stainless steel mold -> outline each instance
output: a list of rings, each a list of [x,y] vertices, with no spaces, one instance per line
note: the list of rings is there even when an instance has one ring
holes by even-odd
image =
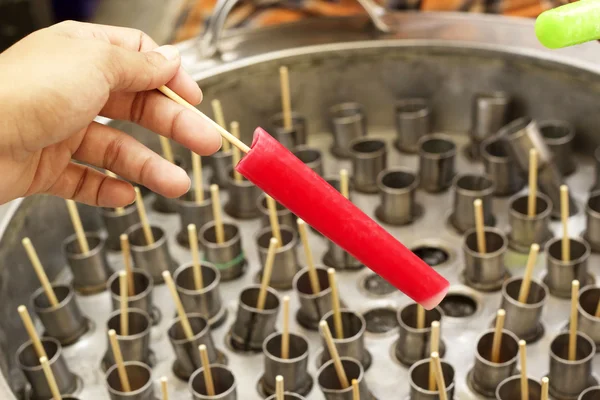
[[[472,158],[476,160],[480,159],[481,142],[487,138],[496,134],[500,128],[506,124],[511,101],[509,93],[500,91],[483,92],[475,93],[472,100],[471,117],[471,127],[469,131],[471,142],[468,148],[468,153]]]
[[[307,138],[307,126],[305,117],[296,112],[292,112],[292,129],[288,130],[284,127],[283,114],[281,113],[275,114],[270,120],[270,125],[273,131],[274,137],[290,150],[296,147],[296,146],[306,144]]]
[[[422,136],[419,145],[419,166],[418,170],[420,185],[421,188],[428,192],[434,193],[443,191],[450,187],[454,178],[455,174],[456,145],[450,136],[439,134]]]
[[[342,158],[350,158],[351,154],[350,149],[350,143],[354,140],[367,135],[367,120],[362,106],[358,103],[343,103],[332,106],[329,110],[329,116],[331,123],[331,129],[333,133],[333,144],[330,151],[337,157]]]
[[[431,125],[431,109],[427,99],[421,98],[411,98],[398,101],[396,105],[396,125],[397,137],[394,145],[402,152],[411,153],[417,152],[419,140],[424,136],[430,133]]]
[[[63,251],[73,274],[73,285],[76,290],[82,293],[89,294],[97,293],[104,290],[108,278],[112,272],[108,263],[105,250],[105,239],[95,234],[85,233],[89,248],[89,253],[82,253],[75,233],[64,240],[63,247]]]
[[[106,242],[105,244],[108,249],[114,251],[121,251],[120,235],[126,232],[131,226],[139,223],[139,216],[136,204],[135,203],[123,208],[123,214],[119,214],[115,209],[109,208],[101,208],[98,210],[101,216],[107,233]]]
[[[519,169],[510,156],[505,140],[502,138],[498,138],[494,136],[482,141],[480,153],[485,169],[486,175],[494,182],[494,196],[505,196],[512,195],[521,190],[525,185],[525,180]]]

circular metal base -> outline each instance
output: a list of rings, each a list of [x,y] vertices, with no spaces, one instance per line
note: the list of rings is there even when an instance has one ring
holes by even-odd
[[[380,205],[376,207],[375,214],[376,218],[380,221],[386,224],[396,226],[401,226],[408,225],[414,222],[424,215],[424,211],[423,207],[419,203],[415,203],[413,209],[413,213],[409,220],[403,221],[399,223],[393,220],[387,218],[383,216],[382,211],[382,206]]]
[[[479,291],[486,292],[492,292],[497,291],[501,289],[504,282],[511,277],[511,273],[507,271],[502,279],[495,282],[483,283],[478,282],[474,282],[468,279],[466,275],[465,271],[463,271],[460,276],[464,284],[470,287]]]
[[[494,399],[496,398],[495,394],[496,388],[490,391],[485,390],[485,389],[478,385],[476,381],[473,378],[473,368],[471,368],[468,373],[467,376],[467,384],[470,389],[480,395],[487,398]]]
[[[307,379],[305,383],[299,388],[295,388],[292,392],[302,396],[306,396],[312,389],[314,380],[311,375],[307,373]],[[257,390],[260,395],[265,398],[275,394],[275,388],[271,388],[264,384],[264,376],[263,374],[257,383]]]
[[[227,268],[222,269],[217,266],[217,268],[221,275],[221,281],[224,282],[232,281],[244,275],[247,269],[248,264],[245,258],[239,263],[234,265]]]
[[[577,400],[581,394],[571,395],[562,393],[557,391],[553,389],[551,381],[550,380],[549,389],[549,393],[552,398],[556,400]],[[588,379],[588,385],[584,390],[598,385],[598,380],[594,375],[590,375]],[[542,376],[547,376],[550,374],[546,374]]]
[[[402,352],[397,351],[399,346],[399,342],[397,339],[392,345],[391,349],[395,359],[403,365],[407,367],[411,367],[415,363],[419,361],[424,358],[414,359],[409,359],[402,354]],[[439,346],[439,352],[440,358],[443,358],[445,354],[446,348],[445,342],[440,339]]]
[[[242,220],[254,219],[260,216],[260,211],[257,207],[253,211],[243,212],[236,210],[234,202],[227,202],[224,207],[224,211],[230,216]]]
[[[176,377],[186,382],[188,381],[194,371],[188,375],[183,369],[180,364],[178,360],[175,360],[172,366],[172,370]],[[212,364],[217,364],[228,365],[228,359],[226,355],[221,351],[217,348],[215,350],[217,354],[217,360]]]
[[[543,283],[548,287],[550,294],[556,297],[568,299],[571,297],[571,290],[570,286],[566,289],[561,291],[561,290],[554,288],[549,284],[547,275],[545,275],[543,279]],[[594,284],[596,280],[595,279],[594,275],[588,272],[586,276],[585,282],[581,282],[581,287],[585,287],[585,286]]]
[[[262,348],[251,348],[245,345],[245,343],[240,343],[234,340],[230,329],[225,336],[224,341],[225,344],[228,349],[237,353],[250,355],[262,353]]]
[[[511,233],[509,231],[507,234],[508,244],[509,248],[519,253],[528,254],[530,250],[531,244],[524,244],[516,242],[512,237]],[[553,238],[552,232],[548,231],[546,237],[541,241],[539,243],[537,242],[541,249],[543,249],[546,242]]]

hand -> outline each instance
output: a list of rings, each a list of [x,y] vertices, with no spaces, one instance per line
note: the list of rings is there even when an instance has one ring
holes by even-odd
[[[170,163],[122,131],[92,121],[97,116],[131,121],[178,142],[200,155],[209,155],[218,150],[222,141],[216,130],[200,117],[169,99],[155,89],[166,84],[193,105],[200,103],[203,95],[194,80],[181,68],[179,54],[173,46],[159,46],[144,33],[131,29],[72,22],[64,22],[31,34],[0,55],[0,169],[3,173],[0,183],[0,203],[36,193],[46,193],[93,205],[108,207],[126,206],[135,200],[134,188],[127,182],[109,177],[101,172],[71,160],[106,169],[170,198],[184,194],[190,188],[190,181],[184,170]]]

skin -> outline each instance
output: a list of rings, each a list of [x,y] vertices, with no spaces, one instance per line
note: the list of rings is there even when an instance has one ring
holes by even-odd
[[[182,69],[179,54],[173,46],[158,46],[152,39],[138,30],[74,22],[68,21],[33,33],[0,54],[0,169],[5,174],[0,181],[0,203],[39,193],[49,194],[96,206],[109,207],[124,206],[133,202],[135,195],[132,185],[122,180],[112,178],[99,171],[81,163],[109,170],[126,179],[145,186],[151,190],[170,198],[181,196],[190,188],[190,180],[184,170],[170,163],[122,131],[94,122],[96,116],[131,121],[179,143],[200,155],[211,155],[221,147],[221,139],[219,133],[200,117],[169,99],[155,89],[165,84],[195,106],[202,101],[202,92],[192,78]]]

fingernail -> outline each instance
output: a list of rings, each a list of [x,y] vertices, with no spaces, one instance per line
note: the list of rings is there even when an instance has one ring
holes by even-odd
[[[152,50],[160,54],[168,60],[171,61],[177,59],[179,56],[179,52],[177,48],[171,45],[165,45]]]

